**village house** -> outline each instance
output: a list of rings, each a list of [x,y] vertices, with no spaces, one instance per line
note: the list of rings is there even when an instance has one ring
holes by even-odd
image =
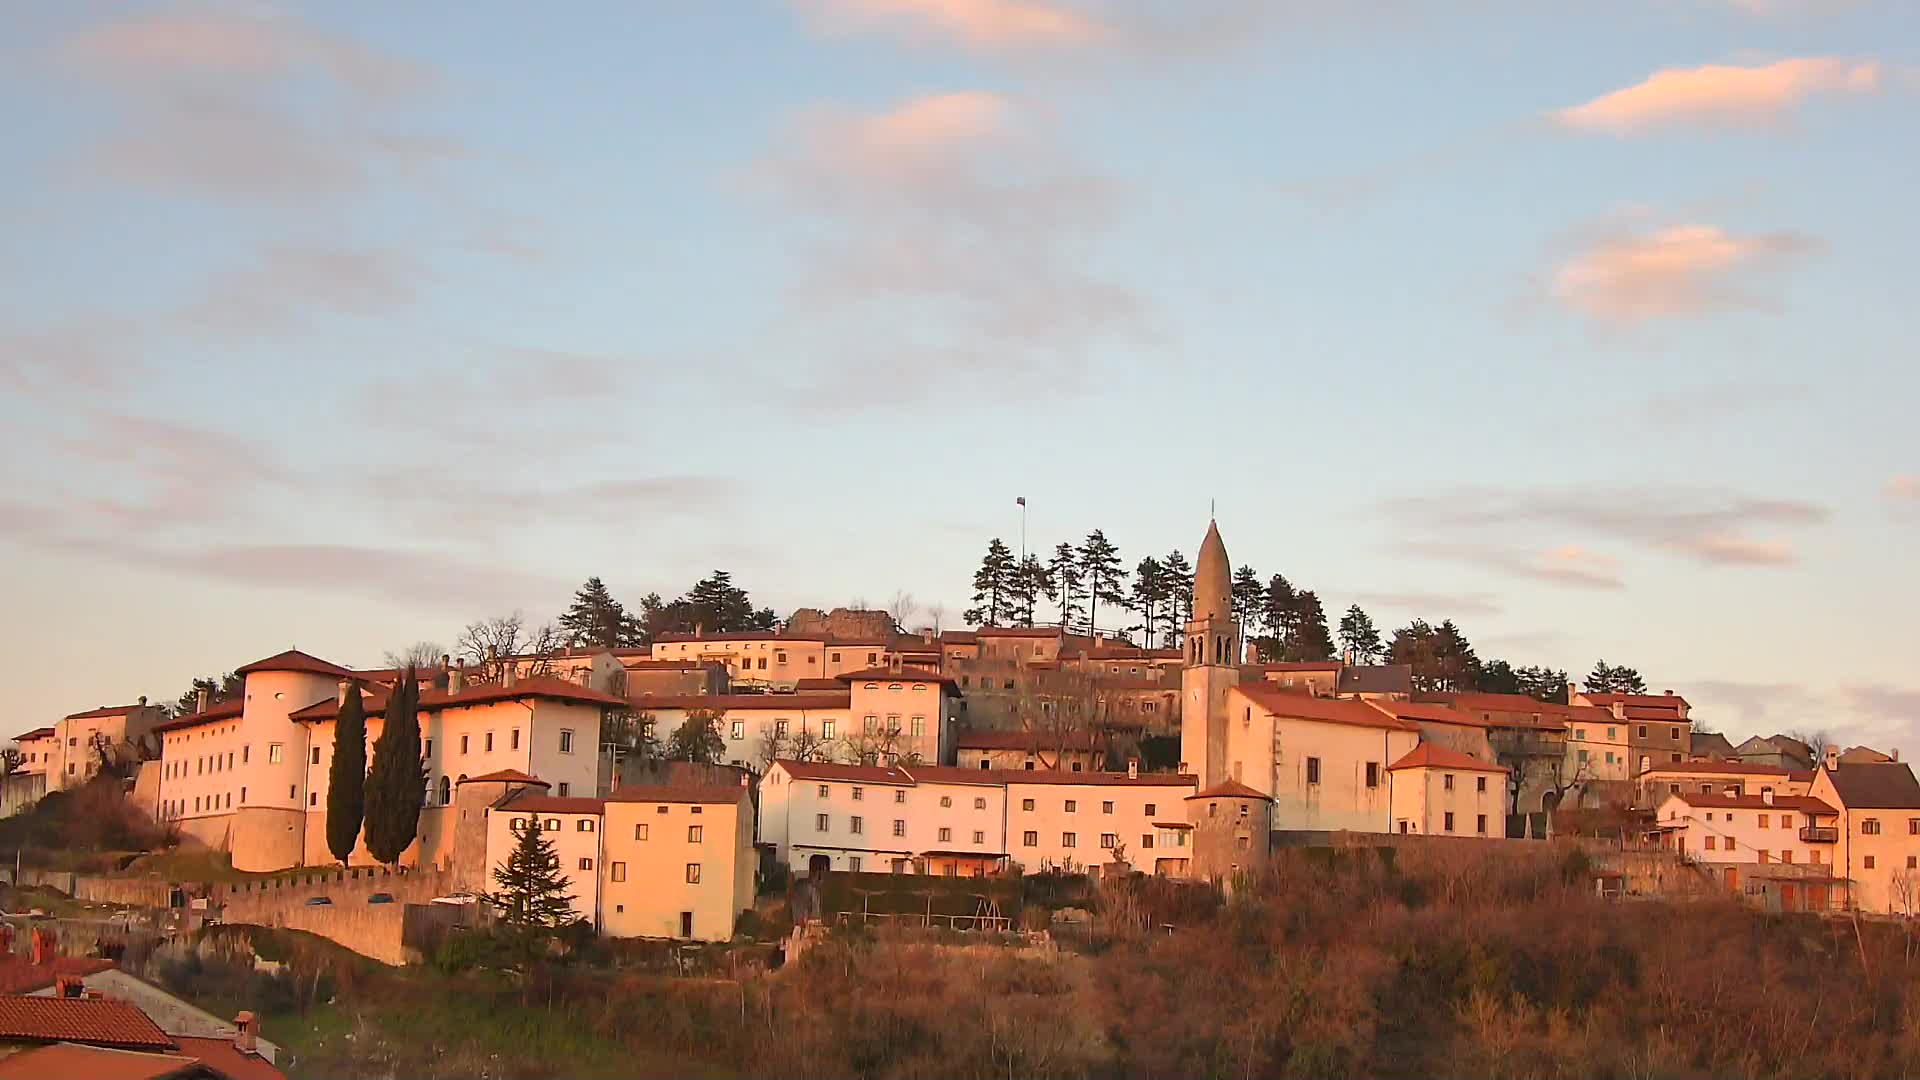
[[[1394,699],[1370,699],[1367,703],[1390,717],[1418,726],[1421,743],[1431,743],[1491,763],[1496,760],[1488,724],[1477,717],[1447,705]]]
[[[1769,737],[1752,736],[1735,747],[1736,759],[1751,764],[1761,764],[1796,770],[1811,771],[1815,764],[1813,751],[1805,742],[1787,735],[1777,734]]]
[[[881,639],[844,640],[823,635],[786,635],[774,630],[707,634],[660,634],[652,644],[650,657],[657,661],[701,661],[721,664],[735,689],[792,690],[799,679],[833,677],[849,672],[877,667],[888,661],[889,642]]]
[[[28,774],[43,777],[41,794],[79,786],[98,773],[105,753],[118,761],[129,743],[144,743],[157,725],[167,718],[164,710],[141,697],[135,704],[100,707],[68,715],[49,727],[26,733],[18,739],[24,764],[33,767]]]
[[[1228,772],[1225,778],[1240,782],[1273,798],[1273,827],[1283,830],[1320,830],[1393,831],[1394,808],[1388,786],[1387,766],[1409,754],[1420,741],[1420,727],[1365,702],[1313,696],[1266,682],[1235,685],[1228,694]]]
[[[1570,699],[1571,705],[1599,707],[1606,710],[1626,728],[1632,779],[1656,765],[1683,762],[1692,758],[1690,706],[1686,699],[1669,691],[1659,695],[1616,693],[1574,693]]]
[[[1635,805],[1644,809],[1657,808],[1671,793],[1714,793],[1755,797],[1766,795],[1807,795],[1813,784],[1813,772],[1738,761],[1690,761],[1677,764],[1659,765],[1639,777],[1635,783]]]
[[[1098,733],[1084,729],[1050,732],[1027,730],[981,730],[961,729],[954,738],[957,767],[1016,771],[1053,770],[1077,773],[1098,771],[1106,766],[1107,750]]]
[[[760,786],[760,842],[771,846],[775,861],[797,874],[829,871],[929,873],[950,876],[976,876],[1001,870],[1008,855],[1005,774],[998,771],[903,764],[858,765],[778,760],[768,770]]]
[[[1387,767],[1394,831],[1403,834],[1449,835],[1504,838],[1507,768],[1431,742],[1423,742]]]
[[[38,801],[48,792],[48,772],[51,766],[56,733],[53,727],[43,727],[17,735],[14,740],[19,752],[19,761],[0,785],[0,816],[16,813]]]
[[[1018,772],[1005,774],[1007,851],[1027,872],[1092,868],[1116,861],[1116,853],[1138,870],[1183,877],[1189,870],[1191,821],[1184,800],[1197,790],[1191,775],[1139,773]]]
[[[1920,786],[1908,764],[1894,761],[1840,763],[1837,748],[1829,747],[1824,765],[1815,773],[1809,795],[1838,810],[1832,835],[1833,863],[1837,876],[1849,881],[1852,902],[1861,910],[1881,914],[1920,915]]]
[[[1744,892],[1766,879],[1775,882],[1786,910],[1822,911],[1845,904],[1845,877],[1836,878],[1833,860],[1836,808],[1810,796],[1777,794],[1770,790],[1757,795],[1688,791],[1668,794],[1659,804],[1654,818],[1663,845],[1706,865],[1730,892]]]

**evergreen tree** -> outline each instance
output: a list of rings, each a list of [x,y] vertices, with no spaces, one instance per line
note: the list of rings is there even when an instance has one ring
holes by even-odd
[[[1445,691],[1469,691],[1476,683],[1481,665],[1471,645],[1451,620],[1445,620],[1436,630],[1436,652],[1439,662],[1439,672]]]
[[[1169,648],[1178,646],[1186,622],[1191,621],[1194,569],[1178,549],[1174,549],[1162,561],[1168,592],[1168,625],[1164,642]]]
[[[1636,669],[1623,666],[1610,666],[1602,659],[1597,661],[1585,684],[1584,693],[1609,693],[1646,694],[1646,683]]]
[[[1015,624],[1026,627],[1033,627],[1041,596],[1052,598],[1051,579],[1046,567],[1031,553],[1015,569],[1011,578],[1009,616]]]
[[[720,732],[718,713],[705,709],[692,709],[668,739],[666,751],[668,759],[716,765],[725,753],[725,743]]]
[[[1298,619],[1296,590],[1282,574],[1275,574],[1268,583],[1262,614],[1267,636],[1261,643],[1261,654],[1284,661],[1294,650]]]
[[[557,621],[570,647],[626,648],[639,646],[645,642],[646,635],[640,619],[629,614],[613,596],[598,576],[589,578],[575,594],[571,607]]]
[[[1169,602],[1171,589],[1165,569],[1157,558],[1150,556],[1141,560],[1134,573],[1131,602],[1131,607],[1142,615],[1143,623],[1144,644],[1148,649],[1154,647],[1156,622]]]
[[[1507,694],[1524,694],[1524,688],[1516,670],[1505,659],[1497,659],[1484,664],[1474,687],[1476,691],[1484,693]]]
[[[1313,590],[1301,590],[1296,595],[1293,611],[1293,634],[1284,659],[1296,662],[1332,659],[1334,649],[1322,603]]]
[[[771,608],[754,609],[748,592],[733,583],[729,571],[716,570],[695,584],[688,593],[666,606],[666,621],[673,632],[687,633],[698,630],[709,633],[755,631],[770,631],[776,628],[777,620]]]
[[[329,850],[343,865],[349,862],[360,835],[365,808],[365,785],[368,778],[365,715],[360,685],[356,680],[350,686],[337,714],[328,784],[326,833]]]
[[[244,677],[229,672],[224,675],[195,678],[188,689],[179,696],[172,710],[174,716],[183,716],[195,713],[198,709],[198,696],[201,690],[208,691],[208,706],[240,698],[244,693]]]
[[[1567,671],[1541,666],[1526,666],[1514,670],[1514,674],[1520,688],[1520,692],[1544,702],[1559,704],[1569,704],[1567,693],[1569,678]]]
[[[974,592],[972,597],[975,606],[963,613],[963,620],[983,626],[999,626],[1011,621],[1009,617],[1013,597],[1014,579],[1019,567],[1012,554],[999,537],[991,540],[986,554],[973,579]]]
[[[424,799],[426,780],[417,714],[417,671],[410,666],[389,695],[381,734],[374,747],[374,760],[365,785],[365,840],[370,853],[381,863],[393,864],[417,836],[419,813]]]
[[[553,843],[545,837],[537,816],[530,816],[520,833],[515,848],[501,865],[494,868],[493,875],[497,889],[486,894],[486,900],[498,910],[501,922],[513,930],[530,933],[558,927],[573,920],[573,901]]]
[[[1125,606],[1126,596],[1121,590],[1125,583],[1126,575],[1116,547],[1105,538],[1102,531],[1096,529],[1086,538],[1079,551],[1080,565],[1089,600],[1088,634],[1097,634],[1097,620],[1098,606],[1103,602],[1115,607]]]
[[[1235,573],[1232,579],[1230,593],[1232,610],[1241,627],[1242,634],[1250,639],[1259,636],[1258,631],[1263,613],[1264,590],[1257,572],[1250,566],[1242,566]]]
[[[1341,647],[1352,654],[1355,661],[1361,663],[1373,663],[1383,652],[1382,637],[1370,618],[1359,605],[1353,604],[1347,611],[1340,622],[1339,633]]]
[[[1436,628],[1421,620],[1414,620],[1409,626],[1396,630],[1389,652],[1389,663],[1410,665],[1415,691],[1423,693],[1456,692],[1473,690],[1480,685],[1484,670],[1470,644],[1450,620]]]
[[[1076,617],[1083,608],[1080,602],[1082,579],[1078,554],[1070,543],[1060,542],[1046,568],[1052,585],[1048,598],[1059,604],[1060,616],[1059,625],[1065,630],[1071,630],[1076,624]]]

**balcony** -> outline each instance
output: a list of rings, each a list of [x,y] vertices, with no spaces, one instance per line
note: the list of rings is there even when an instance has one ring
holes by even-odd
[[[1799,837],[1803,843],[1836,843],[1838,839],[1838,828],[1831,826],[1804,826],[1799,831]]]

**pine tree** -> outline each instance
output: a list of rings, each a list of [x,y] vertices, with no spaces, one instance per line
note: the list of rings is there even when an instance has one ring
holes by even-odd
[[[1053,597],[1050,577],[1045,567],[1034,554],[1028,554],[1013,572],[1010,585],[1009,618],[1016,625],[1032,628],[1041,596]]]
[[[1359,605],[1353,604],[1344,615],[1339,625],[1339,636],[1342,649],[1351,653],[1357,662],[1370,663],[1379,657],[1383,650],[1382,637],[1370,618]]]
[[[1569,678],[1567,671],[1541,666],[1527,666],[1515,669],[1514,674],[1519,686],[1519,692],[1548,703],[1569,704],[1567,693]]]
[[[986,554],[973,579],[973,599],[975,606],[963,613],[963,620],[983,626],[999,626],[1008,623],[1012,597],[1013,579],[1018,567],[1012,554],[999,537],[991,540]]]
[[[493,875],[497,890],[486,894],[486,900],[498,910],[501,922],[516,931],[531,932],[558,927],[573,919],[573,901],[553,843],[545,837],[538,817],[528,817],[514,849],[502,864],[494,868]]]
[[[1435,631],[1435,653],[1438,664],[1439,690],[1456,692],[1470,690],[1476,683],[1482,666],[1472,647],[1456,625],[1447,619]]]
[[[1333,657],[1333,643],[1329,633],[1323,605],[1313,590],[1301,590],[1296,595],[1293,611],[1294,623],[1292,642],[1284,659],[1297,662],[1325,660]]]
[[[417,670],[409,666],[389,696],[381,734],[374,747],[374,759],[365,787],[365,838],[369,852],[381,863],[393,864],[417,836],[419,813],[424,799],[426,780],[417,715]]]
[[[1174,549],[1162,561],[1167,583],[1169,607],[1166,643],[1169,647],[1177,646],[1185,624],[1191,620],[1194,569],[1178,549]]]
[[[1262,654],[1278,660],[1288,659],[1294,650],[1298,619],[1296,590],[1282,574],[1275,574],[1268,583],[1262,613],[1267,635],[1262,643]]]
[[[770,608],[755,609],[746,590],[732,583],[730,572],[715,569],[708,577],[696,583],[688,593],[665,607],[665,621],[674,632],[704,631],[708,633],[774,630],[778,620]],[[643,601],[643,612],[648,606]]]
[[[1242,634],[1249,639],[1257,637],[1263,614],[1264,589],[1257,573],[1252,566],[1244,565],[1234,572],[1230,588],[1231,604],[1234,616],[1240,626]]]
[[[1149,555],[1140,561],[1134,572],[1131,600],[1131,607],[1142,615],[1143,643],[1149,649],[1154,647],[1156,621],[1161,615],[1170,598],[1170,583],[1161,561]]]
[[[646,636],[640,620],[629,614],[613,596],[598,576],[589,578],[575,594],[570,608],[557,621],[570,647],[628,648],[642,645]]]
[[[1060,625],[1063,630],[1070,630],[1076,625],[1076,617],[1082,609],[1080,602],[1082,579],[1078,554],[1070,543],[1061,542],[1056,548],[1047,568],[1052,587],[1048,596],[1060,605]]]
[[[343,865],[349,862],[359,839],[365,808],[365,785],[368,777],[365,715],[360,684],[356,681],[349,686],[345,700],[339,708],[335,726],[333,750],[328,779],[326,834],[329,850]]]
[[[717,764],[725,752],[725,743],[720,733],[718,714],[710,710],[692,708],[667,741],[666,752],[668,759],[708,764]]]
[[[1585,684],[1584,693],[1612,693],[1645,694],[1646,688],[1644,680],[1636,670],[1630,667],[1609,665],[1602,659],[1597,661]]]
[[[1126,577],[1117,548],[1105,538],[1102,531],[1095,529],[1086,539],[1079,550],[1080,567],[1089,597],[1088,631],[1090,635],[1097,634],[1097,615],[1099,605],[1104,602],[1117,607],[1126,604],[1126,596],[1121,590]]]

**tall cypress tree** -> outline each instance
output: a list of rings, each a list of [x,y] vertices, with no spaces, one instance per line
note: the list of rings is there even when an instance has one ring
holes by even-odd
[[[390,695],[381,736],[375,743],[373,764],[366,783],[365,837],[370,853],[382,863],[393,864],[416,837],[426,781],[417,715],[418,694],[416,670],[410,666]]]
[[[366,723],[360,686],[357,681],[351,684],[336,720],[332,761],[330,765],[327,807],[327,840],[329,849],[342,864],[347,864],[354,850],[361,830],[365,808],[365,786],[367,778]]]

